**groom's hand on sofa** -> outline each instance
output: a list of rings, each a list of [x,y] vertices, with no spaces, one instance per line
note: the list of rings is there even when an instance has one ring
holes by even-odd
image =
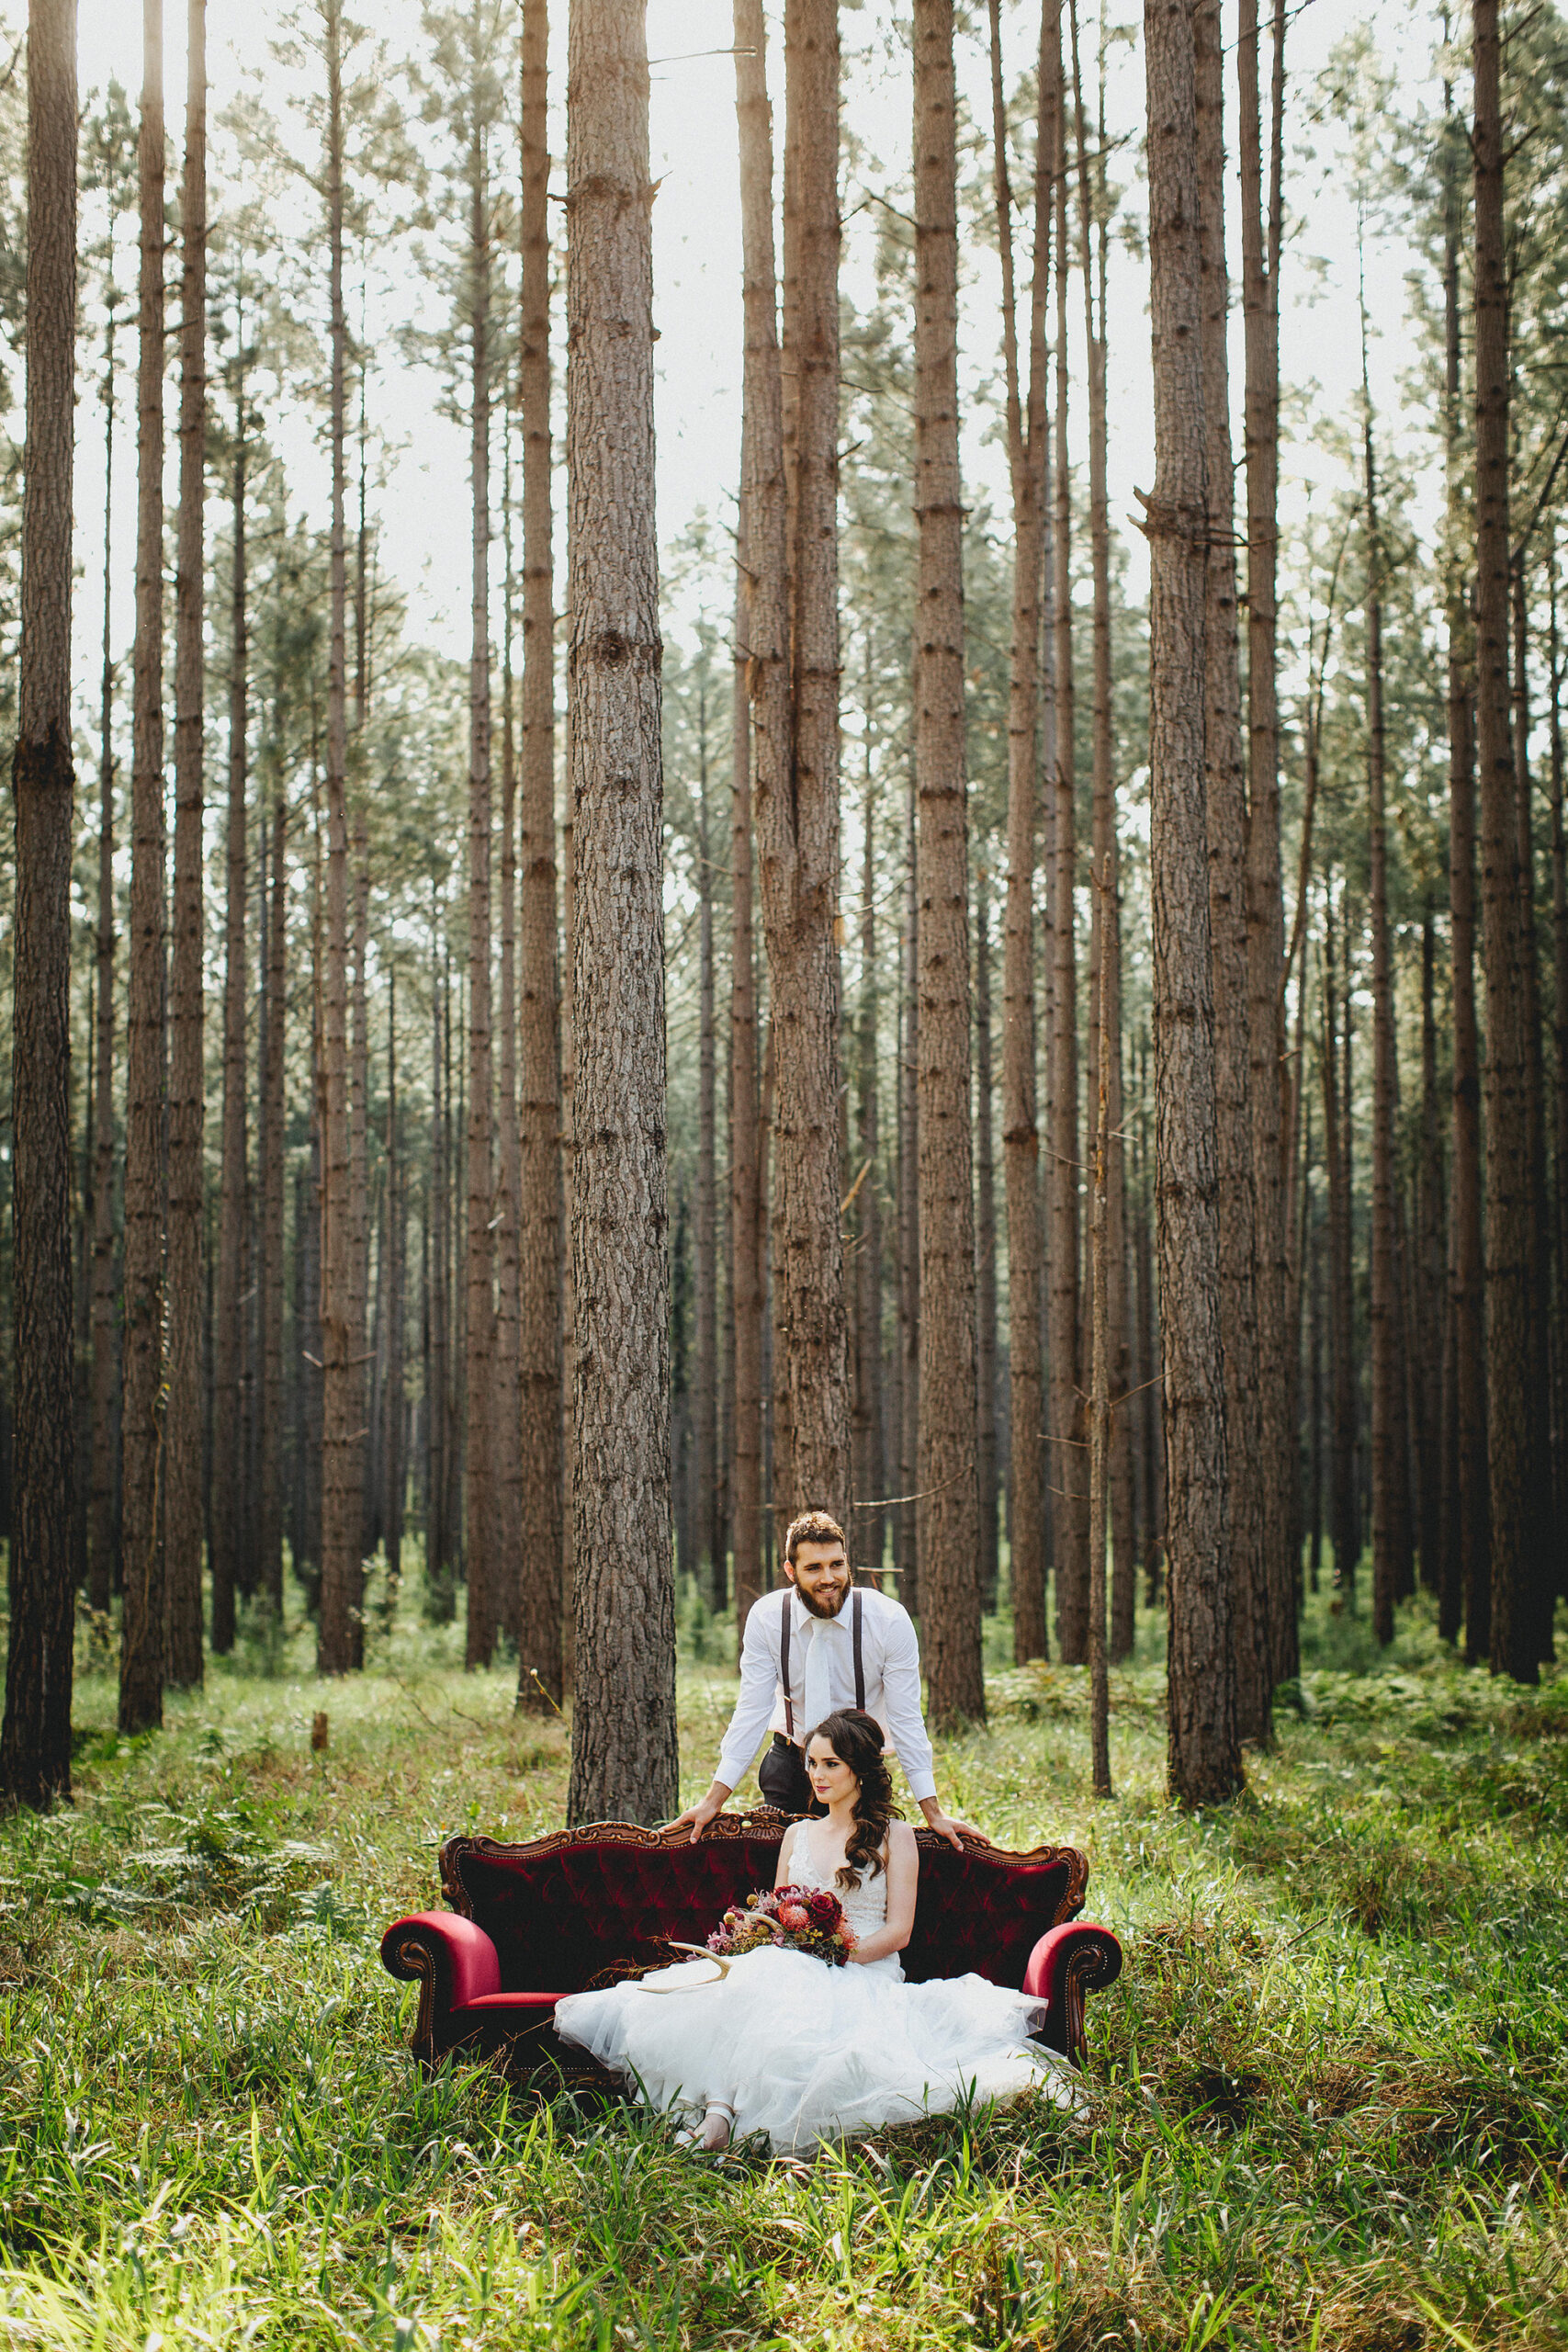
[[[677,1828],[686,1826],[690,1829],[691,1842],[696,1842],[710,1823],[720,1813],[732,1792],[725,1785],[716,1781],[699,1802],[686,1809],[671,1826]]]
[[[964,1849],[961,1832],[965,1832],[987,1844],[991,1842],[983,1831],[961,1817],[953,1817],[944,1813],[936,1797],[920,1800],[920,1808],[928,1827],[939,1835],[946,1838],[956,1852],[963,1854]]]

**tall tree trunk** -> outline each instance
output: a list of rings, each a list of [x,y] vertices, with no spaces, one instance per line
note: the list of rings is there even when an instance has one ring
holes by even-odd
[[[1004,914],[1002,1114],[1008,1231],[1010,1442],[1008,1522],[1016,1661],[1048,1656],[1045,1608],[1044,1419],[1042,1349],[1043,1241],[1036,1077],[1037,1036],[1034,987],[1034,898],[1039,841],[1040,797],[1038,766],[1040,590],[1044,545],[1043,471],[1046,438],[1044,323],[1049,260],[1051,185],[1044,47],[1038,74],[1033,242],[1025,397],[1019,350],[998,0],[990,0],[994,168],[998,227],[1003,275],[1002,309],[1014,546],[1009,696],[1008,884]]]
[[[387,1607],[389,1619],[395,1610],[400,1587],[406,1479],[404,1339],[406,1243],[406,1189],[398,1113],[396,1039],[396,967],[389,972],[388,1039],[388,1086],[385,1141],[387,1181],[387,1366],[383,1402],[384,1541],[387,1567]]]
[[[1077,858],[1074,677],[1071,588],[1071,483],[1067,455],[1067,161],[1060,0],[1051,0],[1046,73],[1055,207],[1056,345],[1054,584],[1048,627],[1053,631],[1054,717],[1047,730],[1046,768],[1054,805],[1051,895],[1054,951],[1048,1251],[1051,1471],[1055,1492],[1056,1632],[1059,1656],[1068,1664],[1087,1661],[1088,1562],[1086,1419],[1083,1409],[1082,1314],[1076,918]]]
[[[1328,1340],[1331,1401],[1330,1532],[1335,1558],[1335,1586],[1353,1600],[1358,1555],[1354,1483],[1355,1431],[1355,1373],[1352,1342],[1351,1205],[1339,1057],[1334,910],[1331,901],[1325,903],[1323,1006],[1323,1069],[1325,1166],[1328,1193]]]
[[[1422,1584],[1428,1592],[1439,1593],[1442,1550],[1441,1401],[1446,1272],[1444,1259],[1444,1168],[1438,1094],[1436,997],[1436,925],[1430,899],[1424,909],[1422,933],[1422,1091],[1420,1145],[1416,1186],[1416,1347],[1412,1355],[1417,1432],[1418,1488],[1416,1523]]]
[[[1241,1784],[1229,1586],[1226,1434],[1219,1301],[1215,1089],[1203,755],[1207,514],[1191,0],[1145,0],[1156,476],[1145,521],[1151,552],[1151,874],[1153,903],[1158,1236],[1165,1413],[1169,1613],[1168,1778],[1173,1797],[1201,1804],[1233,1795]]]
[[[1247,806],[1238,662],[1234,474],[1227,345],[1229,288],[1224,236],[1224,71],[1218,0],[1198,0],[1195,17],[1202,363],[1209,521],[1205,621],[1205,765],[1213,998],[1221,1331],[1224,1353],[1238,1734],[1265,1747],[1272,1740],[1272,1657],[1263,1471],[1248,1013],[1246,887]]]
[[[170,975],[165,1478],[166,1675],[175,1686],[191,1687],[202,1680],[202,1576],[203,1524],[201,1369],[204,1287],[202,1272],[204,1081],[203,1050],[204,534],[206,454],[206,319],[205,0],[188,0],[186,134],[182,207],[182,282],[180,468],[175,621],[175,816],[172,954]]]
[[[70,1086],[70,902],[74,783],[70,727],[77,105],[73,8],[62,0],[30,0],[28,45],[28,136],[26,431],[18,731],[13,766],[16,814],[12,1105],[14,1149],[15,1491],[9,1556],[10,1614],[5,1713],[0,1736],[0,1794],[39,1810],[69,1794],[74,1599],[72,1549],[74,1420],[72,1316]]]
[[[697,829],[699,883],[699,1068],[695,1235],[694,1561],[700,1576],[705,1566],[709,1604],[716,1613],[728,1604],[728,1579],[719,1509],[718,1322],[717,1301],[718,1266],[716,1127],[717,1117],[713,871],[708,802],[708,728],[706,672],[699,689],[699,761]]]
[[[916,618],[914,750],[918,800],[917,865],[919,920],[919,1185],[921,1353],[919,1432],[920,1598],[931,1717],[939,1724],[985,1718],[980,1637],[973,1136],[965,808],[964,623],[957,393],[956,165],[953,0],[915,0],[913,22],[916,259],[914,506],[919,540]]]
[[[1303,1260],[1307,1295],[1308,1416],[1307,1440],[1309,1575],[1310,1589],[1315,1594],[1320,1589],[1324,1524],[1324,1469],[1325,1335],[1322,1217],[1314,1214],[1310,1176],[1312,1165],[1311,1092],[1305,1091],[1303,1065],[1305,1179],[1303,1183],[1304,1207],[1308,1224],[1308,1239]]]
[[[747,684],[750,658],[746,632],[746,601],[750,546],[743,510],[738,554],[734,662],[731,814],[730,1185],[733,1426],[733,1559],[738,1640],[742,1637],[747,1611],[762,1589],[762,1340],[765,1311],[766,1208],[761,1170],[754,933],[750,777],[750,707]],[[768,133],[765,85],[760,96],[741,99],[739,112],[743,136],[748,129],[748,107],[753,135]]]
[[[1278,167],[1271,174],[1269,217],[1264,222],[1258,0],[1241,0],[1238,42],[1247,481],[1248,808],[1246,880],[1251,1108],[1255,1193],[1262,1518],[1273,1682],[1293,1678],[1298,1667],[1297,1605],[1298,1561],[1292,1557],[1297,1444],[1292,1412],[1290,1293],[1284,1194],[1283,893],[1280,860],[1276,635],[1278,430]],[[1275,146],[1282,92],[1282,10],[1276,6]]]
[[[122,1546],[124,1586],[118,1717],[121,1730],[134,1732],[161,1724],[164,1607],[163,1515],[164,1137],[166,1001],[163,672],[164,242],[164,155],[162,0],[143,0],[143,77],[139,139],[140,221],[136,620],[133,668],[132,870],[129,990],[123,1279]]]
[[[519,1710],[546,1710],[563,1696],[563,1608],[567,1600],[563,1291],[562,1071],[555,811],[555,680],[551,481],[547,0],[525,0],[523,20],[520,236],[522,250],[519,375],[523,433],[523,655],[521,752],[522,893],[519,969],[520,1161],[518,1184],[522,1524],[518,1559]]]
[[[355,1205],[353,1198],[348,1018],[350,946],[348,821],[346,801],[346,583],[344,426],[347,340],[343,288],[344,208],[343,20],[341,0],[326,0],[328,94],[326,198],[331,290],[331,524],[326,792],[328,834],[325,900],[325,966],[322,1010],[321,1364],[323,1387],[321,1575],[317,1664],[321,1674],[345,1673],[355,1664],[361,1586],[362,1498],[358,1340],[354,1329]]]
[[[1111,1072],[1115,1056],[1110,1016],[1110,981],[1113,937],[1112,924],[1102,920],[1100,928],[1100,956],[1096,980],[1098,1034],[1095,1146],[1090,1238],[1092,1317],[1090,1341],[1089,1428],[1089,1553],[1088,1659],[1090,1679],[1091,1780],[1095,1796],[1109,1798],[1112,1792],[1110,1758],[1106,1622],[1106,1567],[1111,1424],[1111,1334],[1110,1311],[1112,1291],[1109,1256],[1109,1175]],[[1115,852],[1109,851],[1096,880],[1097,888],[1111,894],[1115,887]]]
[[[1538,1658],[1546,1663],[1553,1658],[1552,1621],[1556,1594],[1551,1555],[1551,1351],[1548,1325],[1551,1260],[1546,1157],[1545,1076],[1535,909],[1535,858],[1530,767],[1528,652],[1527,530],[1511,565],[1514,669],[1513,742],[1517,795],[1520,968],[1526,1044],[1526,1089],[1531,1263],[1527,1290],[1529,1351],[1526,1387],[1529,1415],[1528,1433],[1529,1524],[1533,1541],[1529,1599]]]
[[[993,1057],[988,889],[990,877],[982,869],[976,876],[975,1074],[977,1469],[979,1506],[978,1574],[983,1610],[996,1610],[998,1565],[998,1305]]]
[[[784,351],[776,360],[762,306],[773,268],[757,158],[742,192],[747,277],[755,291],[748,330],[747,496],[752,593],[748,619],[756,726],[754,801],[775,1063],[773,1374],[788,1403],[776,1418],[773,1490],[789,1510],[817,1504],[846,1509],[851,1487],[848,1335],[840,1206],[838,959],[835,942],[840,837],[838,750],[839,41],[837,0],[787,0],[784,15],[786,107]],[[792,473],[784,480],[784,380],[793,399]]]
[[[1083,284],[1089,399],[1089,503],[1093,602],[1092,638],[1092,865],[1099,881],[1092,896],[1091,962],[1098,999],[1093,1038],[1096,1102],[1100,1093],[1100,1051],[1108,1052],[1104,1273],[1109,1285],[1107,1359],[1109,1513],[1114,1564],[1112,1655],[1122,1657],[1131,1649],[1135,1583],[1131,1499],[1131,1435],[1123,1406],[1130,1384],[1122,1040],[1122,961],[1119,846],[1114,772],[1107,409],[1109,195],[1106,183],[1105,59],[1101,44],[1099,161],[1095,168],[1099,195],[1099,316],[1095,305],[1094,215],[1076,0],[1071,0],[1070,17],[1078,190],[1079,260]],[[1098,997],[1104,990],[1104,1022],[1100,1019]]]
[[[1450,1253],[1450,1308],[1453,1332],[1453,1459],[1456,1504],[1448,1533],[1454,1557],[1444,1582],[1451,1596],[1440,1621],[1449,1638],[1458,1639],[1462,1607],[1466,1662],[1473,1665],[1487,1655],[1492,1642],[1484,1288],[1481,1163],[1481,1072],[1474,967],[1476,923],[1475,833],[1474,639],[1466,576],[1471,540],[1461,425],[1460,257],[1462,221],[1461,134],[1451,116],[1451,85],[1445,83],[1445,429],[1447,480],[1445,600],[1450,809],[1450,910],[1452,1048],[1452,1176]]]
[[[1394,1606],[1409,1571],[1408,1455],[1398,1371],[1404,1339],[1397,1270],[1395,1140],[1396,1074],[1393,991],[1388,905],[1382,656],[1382,555],[1363,311],[1363,447],[1368,578],[1366,626],[1370,889],[1373,1015],[1372,1204],[1370,1299],[1371,1326],[1373,1631],[1381,1645],[1393,1640]]]
[[[281,777],[275,784],[271,831],[271,902],[267,931],[266,1012],[259,1177],[262,1225],[260,1325],[262,1370],[257,1508],[257,1582],[280,1619],[283,1606],[282,1503],[284,1386],[283,1339],[286,1145],[285,1094],[288,945],[287,803]]]
[[[572,1484],[576,1640],[570,1819],[660,1820],[674,1810],[677,1786],[673,1599],[670,1565],[668,1384],[669,1365],[658,565],[654,512],[651,223],[648,156],[648,74],[643,10],[637,0],[571,0],[569,66],[569,469],[572,507],[570,735],[574,821],[575,1159],[572,1191],[578,1453]]]
[[[350,1195],[353,1205],[350,1317],[355,1447],[355,1481],[361,1502],[355,1581],[363,1597],[365,1561],[374,1548],[367,1476],[370,1456],[367,1442],[373,1423],[367,1415],[367,1334],[371,1225],[371,1202],[368,1166],[368,1035],[367,963],[370,883],[367,831],[362,797],[356,799],[350,823],[350,876],[354,907],[351,935],[349,1102]],[[362,1611],[354,1621],[354,1665],[364,1664],[364,1623]],[[362,731],[362,718],[355,730],[356,745]]]
[[[469,696],[468,885],[468,1018],[465,1374],[467,1392],[465,1510],[468,1597],[465,1661],[470,1668],[491,1664],[500,1616],[499,1567],[492,1547],[491,1464],[493,1299],[493,1102],[491,996],[491,673],[489,612],[491,359],[489,345],[491,261],[486,150],[479,88],[479,11],[476,4],[473,20],[468,303],[471,326],[470,430],[472,588]]]
[[[1564,822],[1564,769],[1562,711],[1562,662],[1559,618],[1557,550],[1554,528],[1550,551],[1549,719],[1552,895],[1552,1013],[1556,1279],[1555,1451],[1557,1477],[1553,1521],[1558,1530],[1558,1589],[1562,1589],[1564,1530],[1568,1530],[1568,833]]]
[[[1517,786],[1509,729],[1508,628],[1509,516],[1508,454],[1509,391],[1498,0],[1473,0],[1474,349],[1477,749],[1480,775],[1483,957],[1485,984],[1485,1199],[1486,1335],[1493,1669],[1527,1683],[1539,1679],[1531,1587],[1537,1537],[1530,1524],[1529,1328],[1532,1257],[1526,1012],[1522,967]]]
[[[857,1045],[858,1241],[856,1261],[855,1491],[863,1502],[888,1492],[884,1439],[883,1317],[883,1236],[881,1213],[877,1033],[880,997],[876,967],[875,783],[869,738],[871,665],[868,633],[867,687],[867,748],[863,820],[860,994]],[[883,1558],[885,1517],[879,1509],[866,1514],[860,1545],[868,1563],[880,1566]]]
[[[499,1008],[497,1201],[495,1216],[496,1304],[493,1346],[491,1440],[492,1529],[498,1618],[515,1639],[519,1630],[518,1571],[523,1512],[519,1330],[519,1209],[521,1148],[517,1083],[517,787],[513,663],[515,614],[512,478],[512,402],[505,402],[502,419],[503,480],[502,506],[504,549]],[[395,1237],[395,1205],[392,1181],[390,1108],[388,1114],[388,1213],[389,1239]],[[389,1440],[390,1423],[383,1415],[384,1446]],[[394,1283],[389,1255],[389,1284]]]
[[[918,1176],[919,1110],[917,1075],[919,1053],[919,916],[916,855],[916,792],[911,764],[906,825],[906,907],[901,976],[901,1048],[899,1067],[899,1187],[898,1217],[900,1393],[898,1493],[904,1498],[896,1524],[896,1538],[900,1542],[901,1599],[910,1614],[919,1614],[919,1428],[920,1366],[919,1210]]]
[[[246,1016],[247,962],[248,626],[246,514],[248,458],[243,310],[236,317],[231,514],[231,622],[220,1200],[215,1317],[215,1406],[218,1432],[211,1555],[213,1653],[226,1656],[234,1640],[235,1592],[245,1538],[242,1463],[232,1438],[238,1429],[243,1375],[244,1264],[248,1181]]]
[[[117,1295],[114,1201],[115,1149],[114,1096],[115,967],[114,839],[116,761],[112,738],[116,667],[112,656],[114,456],[117,292],[111,266],[108,274],[105,338],[105,499],[99,778],[100,800],[96,948],[96,1086],[92,1288],[93,1406],[87,1601],[95,1612],[107,1616],[118,1577]]]

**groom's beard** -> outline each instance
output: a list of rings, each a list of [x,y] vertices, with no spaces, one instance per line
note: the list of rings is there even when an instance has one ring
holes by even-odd
[[[819,1619],[828,1620],[835,1618],[840,1612],[849,1590],[847,1582],[829,1598],[816,1598],[797,1585],[796,1589],[803,1604],[810,1614]]]

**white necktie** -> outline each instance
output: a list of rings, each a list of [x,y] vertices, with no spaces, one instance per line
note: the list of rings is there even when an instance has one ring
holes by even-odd
[[[809,1625],[805,1665],[805,1700],[806,1720],[802,1734],[807,1737],[832,1711],[830,1690],[830,1633],[828,1622],[814,1619]]]

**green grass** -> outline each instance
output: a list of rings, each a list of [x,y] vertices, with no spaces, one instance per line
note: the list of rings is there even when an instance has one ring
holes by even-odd
[[[1089,1799],[1086,1677],[1058,1667],[1005,1671],[1006,1628],[991,1631],[991,1724],[941,1749],[942,1792],[1007,1844],[1071,1840],[1091,1855],[1089,1909],[1127,1941],[1122,1982],[1091,2005],[1088,2107],[936,2121],[795,2168],[739,2162],[714,2173],[677,2152],[661,2120],[531,2105],[477,2070],[423,2081],[405,2054],[413,1997],[379,1969],[378,1931],[401,1910],[435,1900],[435,1846],[459,1828],[523,1838],[560,1822],[568,1760],[562,1725],[512,1714],[510,1676],[462,1674],[460,1626],[375,1628],[366,1676],[323,1690],[310,1675],[309,1635],[254,1636],[152,1739],[119,1740],[103,1658],[80,1686],[77,1805],[0,1828],[0,2344],[152,2352],[195,2346],[785,2346],[1318,2347],[1328,2352],[1568,2345],[1568,1676],[1527,1694],[1451,1666],[1418,1610],[1381,1660],[1360,1622],[1313,1606],[1303,1679],[1241,1803],[1194,1819],[1165,1806],[1158,1618],[1141,1623],[1137,1662],[1112,1677],[1114,1802]],[[682,1607],[682,1787],[705,1786],[731,1695],[728,1629]],[[311,1754],[310,1717],[330,1711],[331,1747]]]

